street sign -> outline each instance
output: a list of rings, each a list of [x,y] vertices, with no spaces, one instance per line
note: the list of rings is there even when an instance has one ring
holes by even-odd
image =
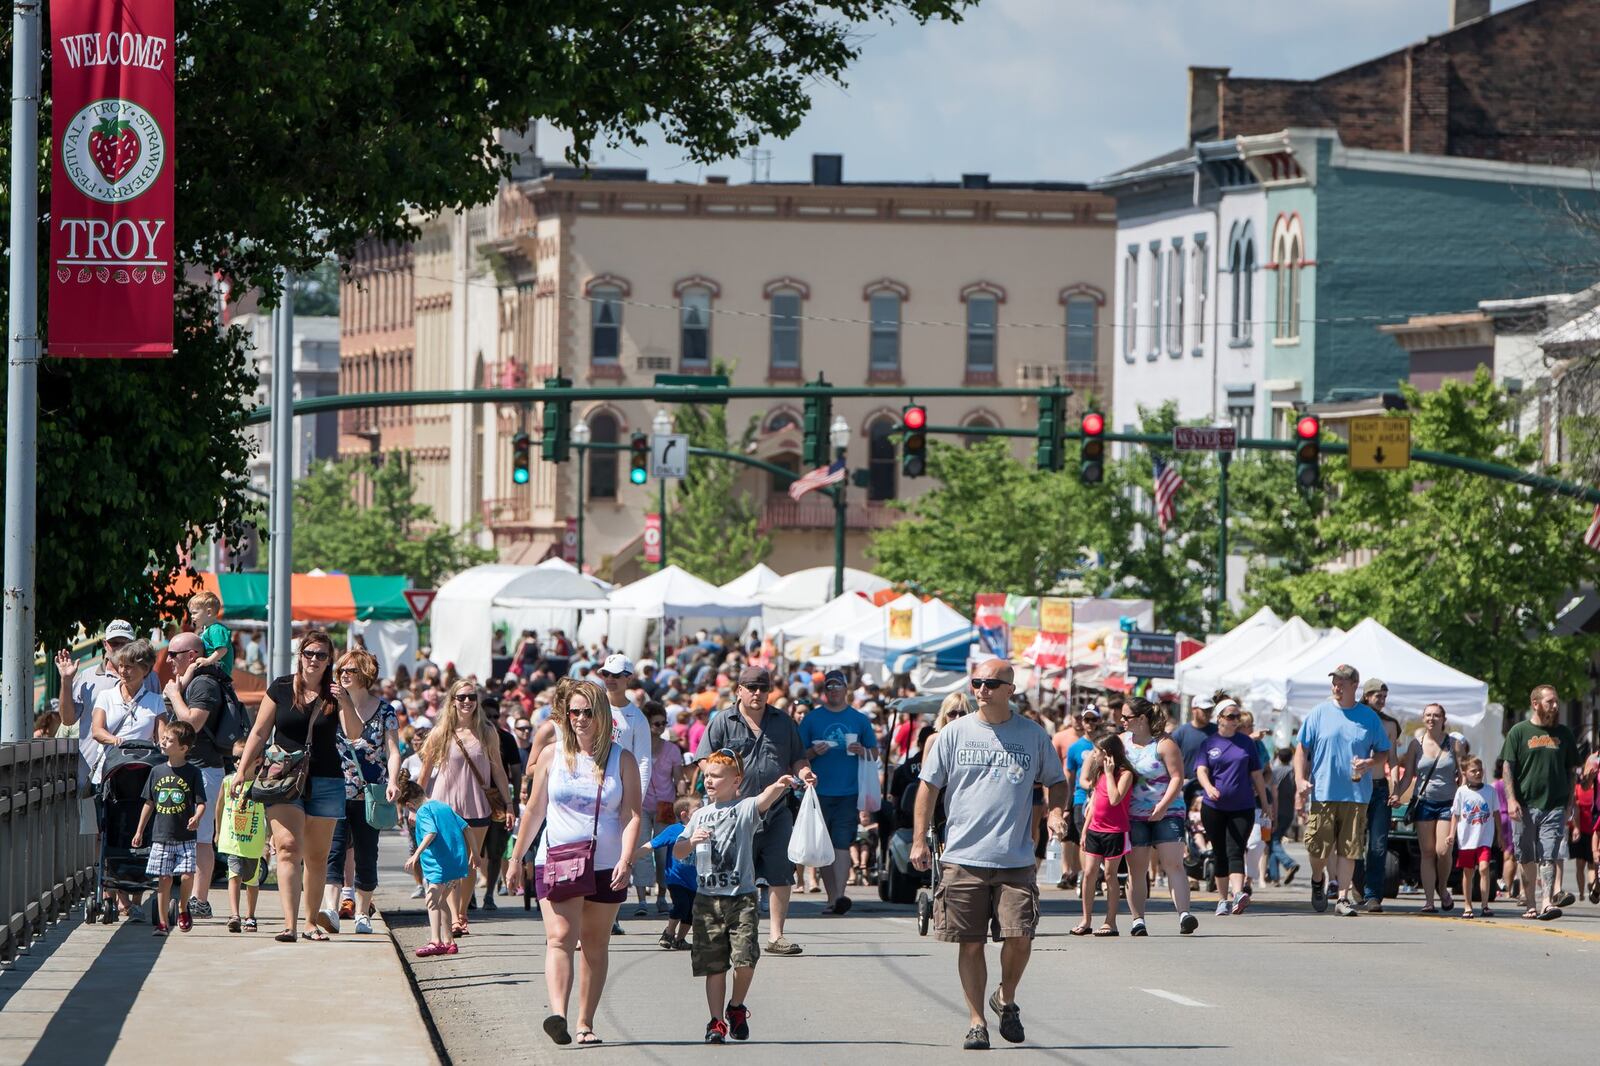
[[[1349,444],[1348,459],[1351,470],[1407,469],[1410,462],[1410,422],[1408,417],[1366,417],[1351,419],[1349,423]]]
[[[661,515],[654,513],[647,513],[645,517],[645,526],[642,538],[646,562],[658,564],[661,560]]]
[[[1233,451],[1237,446],[1237,435],[1235,427],[1184,427],[1180,426],[1173,429],[1173,445],[1176,450],[1185,451]]]
[[[683,479],[686,474],[689,444],[687,435],[679,434],[656,434],[651,436],[651,475],[659,479],[666,478]]]
[[[574,564],[578,564],[578,548],[577,521],[576,517],[567,517],[565,525],[562,546],[562,557],[564,561]]]
[[[438,593],[436,589],[406,589],[403,594],[415,622],[420,624],[427,615]]]
[[[1176,637],[1172,634],[1137,632],[1128,635],[1127,664],[1127,676],[1134,678],[1170,678],[1174,676],[1177,659]]]

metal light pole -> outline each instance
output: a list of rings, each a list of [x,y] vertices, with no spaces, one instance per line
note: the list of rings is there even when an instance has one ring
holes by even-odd
[[[294,392],[294,272],[286,269],[283,274],[283,292],[274,316],[274,336],[272,370],[272,488],[270,512],[269,636],[272,676],[283,676],[293,672],[292,647],[292,496],[294,479],[293,416]]]
[[[846,518],[846,479],[833,486],[833,498],[835,514],[834,533],[834,597],[842,596],[844,591]],[[851,432],[849,424],[842,416],[836,416],[830,427],[830,440],[835,450],[835,460],[845,458]]]
[[[1212,621],[1212,630],[1220,633],[1222,616],[1227,603],[1228,501],[1228,477],[1232,451],[1219,451],[1218,518],[1217,598]]]
[[[3,706],[0,712],[0,742],[19,742],[30,736],[34,670],[37,453],[37,373],[39,354],[37,315],[37,229],[38,223],[37,128],[40,76],[40,6],[37,0],[15,0],[13,19],[13,68],[10,188],[10,256],[8,326],[8,378],[5,499],[3,660]]]
[[[660,568],[665,569],[668,564],[667,544],[666,477],[658,477],[659,502],[658,506],[660,541]],[[673,429],[671,416],[663,409],[657,412],[651,424],[655,436],[663,436],[671,433]]]
[[[587,423],[580,420],[572,425],[571,432],[571,440],[577,452],[577,499],[576,508],[577,564],[580,574],[583,569],[585,555],[584,550],[584,512],[586,507],[585,482],[588,459],[587,446],[591,438],[591,431]]]

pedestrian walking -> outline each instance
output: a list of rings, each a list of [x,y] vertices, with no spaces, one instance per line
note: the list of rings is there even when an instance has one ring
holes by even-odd
[[[1502,747],[1508,811],[1525,903],[1524,918],[1557,919],[1576,899],[1561,893],[1561,847],[1572,802],[1574,778],[1582,762],[1572,730],[1557,721],[1560,703],[1555,687],[1541,684],[1531,693],[1531,717],[1510,727]]]
[[[667,715],[664,706],[655,699],[646,703],[644,710],[651,736],[652,750],[651,773],[642,801],[644,810],[651,812],[653,824],[658,827],[657,833],[680,823],[674,808],[678,795],[683,765],[682,749],[667,737]],[[650,859],[654,871],[657,914],[665,914],[669,909],[667,882],[668,852],[663,849],[651,852]],[[646,916],[645,888],[639,887],[634,917]]]
[[[1331,875],[1349,892],[1355,861],[1365,855],[1367,841],[1365,821],[1372,783],[1371,769],[1386,775],[1391,744],[1376,712],[1355,698],[1360,672],[1346,663],[1330,672],[1331,699],[1315,706],[1302,726],[1295,754],[1296,809],[1307,813],[1305,842],[1312,866],[1312,906],[1319,914],[1328,907],[1327,879]],[[1335,908],[1342,917],[1359,914],[1354,901],[1340,897]]]
[[[673,846],[683,834],[692,815],[701,805],[697,796],[686,796],[676,800],[673,806],[675,820],[640,848],[663,857],[666,870],[666,891],[671,900],[664,929],[658,938],[658,945],[664,949],[682,950],[688,947],[687,935],[692,926],[694,901],[698,885],[698,875],[693,862],[679,859],[671,853]]]
[[[1439,910],[1452,911],[1455,905],[1448,888],[1455,835],[1451,830],[1451,809],[1457,799],[1464,748],[1446,733],[1446,712],[1442,705],[1430,702],[1423,711],[1424,728],[1408,751],[1405,764],[1415,778],[1408,818],[1415,823],[1420,859],[1420,879],[1425,901],[1420,913],[1435,913],[1435,892],[1439,898]],[[1367,911],[1382,910],[1368,901]]]
[[[543,827],[534,866],[536,891],[541,903],[546,937],[545,976],[551,1011],[542,1025],[547,1035],[558,1045],[600,1043],[592,1026],[607,976],[609,943],[618,908],[627,898],[631,877],[629,862],[639,842],[640,780],[633,754],[614,744],[606,694],[596,683],[584,681],[558,687],[552,714],[560,739],[540,752],[513,853],[524,854],[536,830]],[[567,1019],[574,978],[574,954],[581,942],[582,979],[576,1032],[569,1030]],[[513,867],[512,893],[521,891],[521,865]]]
[[[223,780],[220,792],[221,800],[216,810],[213,831],[217,856],[223,857],[228,873],[228,888],[230,911],[227,928],[230,933],[258,931],[256,912],[268,833],[265,807],[232,787],[236,775],[229,775]],[[242,756],[247,742],[242,737],[235,746],[235,756]],[[246,905],[241,909],[241,895]]]
[[[926,838],[941,796],[945,802],[945,843],[934,911],[938,939],[959,944],[958,967],[970,1022],[963,1046],[974,1050],[991,1046],[984,1007],[989,974],[984,948],[993,926],[1002,942],[1000,983],[986,1005],[998,1014],[1001,1037],[1015,1044],[1026,1039],[1016,995],[1030,955],[1038,919],[1038,891],[1030,823],[1033,785],[1046,786],[1050,832],[1064,836],[1065,775],[1045,729],[1013,712],[1009,701],[1014,689],[1012,666],[1004,660],[990,659],[977,665],[971,680],[979,711],[950,722],[929,745],[917,794],[911,860],[916,869],[929,870],[935,860]]]
[[[1085,760],[1078,782],[1091,793],[1081,844],[1084,865],[1081,898],[1084,920],[1070,932],[1076,936],[1112,937],[1120,935],[1116,924],[1120,887],[1116,871],[1128,849],[1130,793],[1137,774],[1126,754],[1121,738],[1115,734],[1103,736],[1095,742],[1095,753]],[[1100,929],[1092,929],[1092,912],[1102,870],[1105,878],[1106,918]],[[1143,878],[1144,872],[1136,867],[1129,875]]]
[[[607,695],[616,731],[614,741],[633,755],[640,777],[641,811],[640,838],[647,840],[654,836],[657,828],[654,808],[643,804],[642,798],[649,789],[653,772],[654,748],[653,737],[641,704],[632,698],[630,691],[634,686],[635,665],[627,656],[620,653],[612,653],[605,657],[597,673]],[[652,856],[632,863],[632,882],[642,904],[645,892],[655,881],[655,864]]]
[[[1360,889],[1360,907],[1368,913],[1381,913],[1384,895],[1389,835],[1392,828],[1392,808],[1398,805],[1398,797],[1405,782],[1404,758],[1399,754],[1400,722],[1385,710],[1389,691],[1385,682],[1375,677],[1366,679],[1362,686],[1363,703],[1376,713],[1390,745],[1389,767],[1396,769],[1396,787],[1391,786],[1390,773],[1368,772],[1371,792],[1367,806],[1366,847]],[[1409,769],[1415,772],[1414,762]]]
[[[1497,791],[1485,783],[1483,761],[1475,756],[1463,759],[1463,781],[1457,788],[1450,807],[1448,829],[1458,848],[1455,866],[1462,871],[1463,918],[1475,918],[1473,903],[1473,882],[1475,875],[1479,883],[1483,917],[1494,917],[1490,904],[1493,897],[1493,872],[1491,863],[1494,848],[1504,848],[1501,832]]]
[[[1288,853],[1285,843],[1295,821],[1295,782],[1292,747],[1276,747],[1270,771],[1274,814],[1271,834],[1268,844],[1268,868],[1266,873],[1267,883],[1289,885],[1301,867]]]
[[[335,677],[344,695],[338,700],[340,712],[336,737],[340,757],[345,799],[344,816],[335,826],[330,845],[323,902],[323,918],[337,929],[340,925],[347,855],[354,852],[353,907],[356,934],[371,934],[372,895],[377,886],[380,829],[369,820],[367,795],[381,796],[387,804],[397,804],[401,761],[398,740],[398,723],[393,711],[374,692],[378,669],[376,659],[364,649],[355,649],[341,656],[335,665]]]
[[[234,791],[248,795],[269,743],[285,752],[307,752],[305,781],[296,799],[265,805],[277,868],[278,891],[285,924],[274,940],[293,944],[299,936],[316,942],[327,941],[326,933],[338,931],[320,912],[328,857],[335,824],[345,816],[345,783],[337,745],[338,704],[331,666],[334,645],[326,632],[315,628],[302,634],[295,673],[272,680],[262,701],[240,762],[241,770]],[[297,930],[302,895],[307,906],[309,931],[302,934]]]
[[[1228,878],[1216,911],[1217,916],[1242,914],[1251,899],[1245,890],[1248,844],[1257,819],[1257,811],[1270,808],[1257,741],[1240,729],[1243,713],[1235,700],[1225,699],[1216,705],[1217,732],[1203,747],[1196,761],[1196,777],[1202,788],[1201,817],[1205,832],[1213,845],[1218,879]]]
[[[823,702],[812,709],[799,726],[805,749],[804,753],[816,775],[815,787],[835,852],[835,863],[819,871],[829,900],[824,913],[844,915],[854,903],[845,893],[851,866],[850,847],[857,839],[860,816],[860,759],[874,760],[878,749],[873,723],[866,715],[850,706],[848,682],[842,671],[828,670],[823,683]]]
[[[135,639],[135,632],[128,620],[114,619],[106,626],[101,643],[102,661],[91,668],[81,670],[70,650],[57,651],[54,662],[60,679],[62,698],[59,707],[62,725],[68,730],[68,735],[78,737],[80,755],[78,779],[82,794],[100,760],[101,746],[92,733],[93,707],[100,693],[116,687],[120,680],[115,660],[116,653]],[[154,695],[159,693],[156,677],[151,673],[146,675],[141,687]]]
[[[471,876],[472,871],[466,821],[448,804],[428,798],[418,783],[405,779],[400,786],[399,799],[414,814],[417,838],[415,849],[406,862],[406,869],[423,880],[432,939],[414,951],[418,958],[460,953],[454,935],[459,916],[457,885]]]
[[[175,878],[178,882],[177,923],[180,930],[187,933],[193,926],[189,903],[196,866],[196,833],[205,816],[205,785],[199,768],[186,761],[194,742],[194,731],[187,723],[175,722],[162,724],[158,743],[167,761],[155,767],[146,778],[144,804],[131,844],[138,849],[148,839],[150,845],[146,868],[147,875],[158,878],[154,935],[160,938],[168,934],[167,919]]]
[[[1183,862],[1182,751],[1172,737],[1156,735],[1153,731],[1156,709],[1147,699],[1135,698],[1128,700],[1121,711],[1122,739],[1128,760],[1136,774],[1129,802],[1129,866],[1128,899],[1131,918],[1130,936],[1148,936],[1145,916],[1149,890],[1145,873],[1149,868],[1152,849],[1167,880],[1178,916],[1180,934],[1192,934],[1198,926],[1198,920],[1190,913],[1191,897]]]
[[[96,744],[90,780],[97,786],[100,782],[105,749],[126,741],[157,742],[157,724],[165,711],[160,695],[144,684],[154,670],[156,653],[148,641],[138,638],[119,648],[114,657],[117,682],[101,690],[94,699],[90,732]]]
[[[205,804],[213,815],[220,809],[225,757],[232,754],[217,743],[217,729],[229,706],[236,700],[230,675],[223,666],[203,660],[207,648],[197,633],[185,632],[174,635],[166,650],[175,675],[162,691],[175,719],[189,724],[197,736],[189,760],[200,769],[206,787]],[[193,918],[212,918],[209,895],[215,867],[215,817],[204,818],[196,835],[196,875],[194,881],[195,897],[187,901]],[[195,600],[191,600],[191,612],[195,611]],[[227,629],[213,622],[224,633]]]

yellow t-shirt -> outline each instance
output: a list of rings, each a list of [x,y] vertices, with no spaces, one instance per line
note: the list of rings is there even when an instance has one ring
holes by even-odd
[[[233,775],[229,775],[223,781],[221,790],[222,800],[221,818],[216,837],[216,849],[219,853],[234,855],[242,858],[257,859],[263,856],[267,839],[267,829],[263,804],[248,798],[235,798],[232,791]]]

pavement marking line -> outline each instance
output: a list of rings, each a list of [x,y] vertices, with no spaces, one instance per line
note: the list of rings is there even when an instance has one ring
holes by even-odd
[[[1208,1006],[1201,1002],[1179,994],[1160,989],[1145,988],[1140,991],[1167,1000],[1182,1006],[1198,1008],[1203,1008]]]

